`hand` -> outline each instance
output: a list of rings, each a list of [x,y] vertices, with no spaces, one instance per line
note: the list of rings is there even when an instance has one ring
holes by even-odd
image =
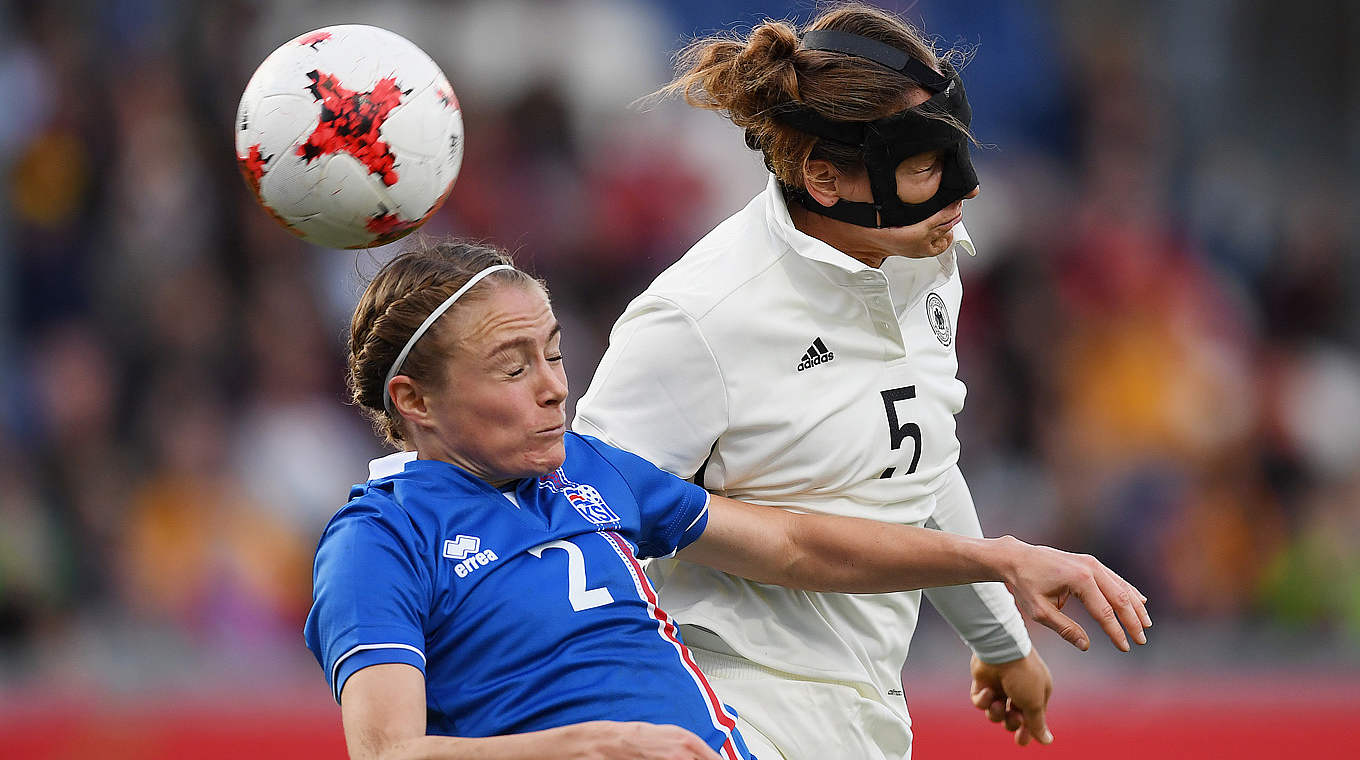
[[[1047,547],[1031,545],[1007,536],[1014,552],[1003,575],[1022,612],[1030,619],[1052,629],[1083,652],[1089,648],[1089,638],[1083,628],[1060,610],[1073,594],[1080,600],[1117,648],[1126,652],[1131,649],[1125,631],[1140,645],[1147,641],[1144,629],[1153,625],[1145,606],[1146,598],[1134,587],[1090,555],[1078,555]]]
[[[1053,741],[1052,732],[1046,727],[1046,706],[1052,690],[1052,678],[1047,666],[1036,650],[1032,649],[1027,657],[1000,664],[988,664],[973,655],[970,666],[972,680],[970,691],[971,700],[974,706],[984,711],[991,722],[1004,724],[1007,730],[1013,733],[1016,745],[1025,746],[1032,739],[1046,745]]]
[[[642,722],[593,721],[566,727],[567,734],[559,745],[555,756],[564,760],[721,760],[720,756],[705,744],[699,737],[687,730],[673,725],[660,725]]]

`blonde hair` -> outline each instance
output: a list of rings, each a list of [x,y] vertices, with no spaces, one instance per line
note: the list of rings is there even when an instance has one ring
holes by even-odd
[[[347,382],[351,400],[372,421],[375,431],[395,446],[404,439],[400,416],[384,408],[385,377],[405,344],[426,318],[459,288],[484,269],[499,264],[514,265],[509,253],[490,245],[466,241],[451,240],[430,243],[422,240],[384,265],[368,284],[354,311],[350,329]],[[400,373],[417,380],[432,382],[442,381],[442,357],[447,349],[437,321],[428,334],[416,342],[403,363]],[[546,284],[517,269],[495,271],[487,276],[487,281],[538,286],[547,292]],[[489,289],[476,286],[458,300],[452,309],[462,309],[485,298]]]

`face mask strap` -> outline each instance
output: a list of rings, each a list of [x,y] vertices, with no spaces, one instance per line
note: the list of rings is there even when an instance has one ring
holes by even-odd
[[[867,59],[906,76],[933,94],[941,92],[949,86],[950,78],[935,71],[922,62],[913,58],[905,52],[880,41],[839,30],[812,30],[802,36],[801,45],[803,49],[837,52]]]

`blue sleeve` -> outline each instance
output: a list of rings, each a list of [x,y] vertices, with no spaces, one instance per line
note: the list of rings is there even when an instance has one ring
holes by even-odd
[[[403,532],[404,515],[390,505],[396,519],[390,519],[380,507],[360,501],[349,504],[326,527],[315,558],[313,603],[304,630],[307,645],[322,666],[337,703],[348,676],[369,665],[404,662],[425,672],[425,648],[424,625],[432,597],[427,572],[418,560],[408,522]]]
[[[633,494],[641,515],[641,528],[637,554],[642,559],[667,556],[689,545],[701,535],[707,523],[709,494],[703,488],[658,468],[647,460],[587,436],[580,437],[619,473]]]

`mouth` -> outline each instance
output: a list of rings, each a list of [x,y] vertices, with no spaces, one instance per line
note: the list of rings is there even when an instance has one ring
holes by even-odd
[[[563,421],[551,427],[535,431],[535,435],[542,435],[546,436],[553,435],[562,435],[565,431],[565,422]]]

